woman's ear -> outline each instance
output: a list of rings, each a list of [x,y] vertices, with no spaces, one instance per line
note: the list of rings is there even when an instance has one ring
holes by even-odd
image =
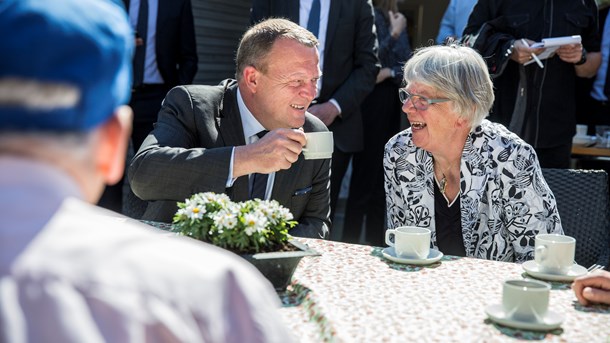
[[[112,117],[105,123],[100,126],[99,131],[99,139],[96,150],[96,165],[97,171],[103,178],[105,183],[110,185],[115,184],[123,177],[125,166],[126,155],[132,127],[132,111],[130,107],[126,106],[122,106],[117,109]]]

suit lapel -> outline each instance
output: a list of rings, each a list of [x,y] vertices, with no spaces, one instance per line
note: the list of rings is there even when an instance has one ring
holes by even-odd
[[[243,131],[243,127],[237,103],[237,85],[231,86],[229,84],[225,89],[224,96],[219,109],[215,116],[215,123],[224,147],[225,146],[240,146],[246,144]],[[248,199],[248,176],[241,176],[235,181],[232,188],[231,197],[234,201],[243,201]]]

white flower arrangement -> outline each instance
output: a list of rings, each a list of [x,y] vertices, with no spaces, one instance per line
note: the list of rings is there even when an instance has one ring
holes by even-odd
[[[174,216],[173,223],[174,229],[184,235],[242,254],[248,254],[280,250],[290,238],[288,230],[297,224],[290,211],[274,200],[269,201],[257,199],[240,202],[232,202],[227,195],[210,192],[195,194],[182,203],[178,203],[178,210]]]

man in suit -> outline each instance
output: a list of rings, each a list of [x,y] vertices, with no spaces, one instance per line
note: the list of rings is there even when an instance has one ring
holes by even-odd
[[[122,0],[129,15],[129,20],[134,33],[136,50],[134,55],[133,64],[134,75],[131,100],[129,104],[134,113],[131,141],[135,152],[137,152],[143,141],[152,130],[161,106],[162,101],[169,89],[178,85],[191,84],[196,73],[198,61],[191,4],[190,0]],[[123,184],[122,180],[115,185],[107,187],[99,202],[100,206],[119,212],[123,212]],[[130,193],[125,196],[134,197]]]
[[[314,31],[320,42],[319,48],[322,73],[321,84],[315,103],[307,110],[322,120],[334,134],[335,149],[332,157],[331,207],[334,214],[343,178],[353,153],[363,150],[363,128],[360,104],[374,88],[377,74],[380,67],[376,54],[377,44],[374,28],[373,8],[371,2],[366,0],[252,0],[251,24],[269,17],[285,17],[302,26]],[[312,8],[316,10],[314,15],[310,14]]]
[[[226,193],[233,201],[242,201],[252,197],[254,174],[269,175],[261,198],[276,200],[290,210],[299,224],[290,231],[291,235],[324,238],[329,234],[330,216],[330,159],[304,160],[301,151],[306,142],[304,132],[327,131],[326,125],[306,111],[316,94],[320,72],[316,38],[310,32],[287,20],[275,19],[263,22],[249,29],[244,35],[238,48],[236,60],[236,80],[226,80],[217,86],[190,85],[176,87],[167,94],[154,129],[132,161],[128,174],[134,193],[142,199],[151,201],[142,219],[170,222],[177,209],[176,203],[198,192]]]
[[[191,84],[196,74],[198,61],[191,4],[190,0],[124,0],[134,32],[136,47],[134,58],[134,80],[130,105],[134,111],[134,128],[132,134],[132,141],[136,152],[139,148],[143,141],[153,128],[162,101],[168,90],[178,85]],[[143,66],[138,64],[139,56],[143,56]],[[145,28],[141,27],[143,20]]]

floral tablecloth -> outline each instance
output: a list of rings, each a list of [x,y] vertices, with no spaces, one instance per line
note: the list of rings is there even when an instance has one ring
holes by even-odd
[[[306,257],[301,260],[288,292],[292,301],[284,301],[285,305],[281,310],[283,319],[295,334],[297,341],[306,342],[512,342],[520,339],[557,342],[610,342],[610,308],[606,306],[583,307],[578,304],[568,283],[551,282],[552,288],[549,309],[566,315],[561,328],[548,332],[529,331],[512,329],[495,324],[488,319],[484,310],[486,306],[501,303],[502,280],[527,277],[519,264],[446,256],[437,263],[424,267],[398,264],[383,259],[380,248],[312,239],[300,239],[322,255],[317,257]]]

